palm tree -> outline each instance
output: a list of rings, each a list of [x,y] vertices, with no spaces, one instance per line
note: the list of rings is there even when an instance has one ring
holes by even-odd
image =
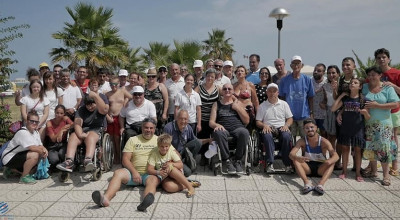
[[[145,68],[141,63],[142,59],[138,56],[139,50],[140,52],[141,47],[137,48],[127,48],[129,49],[125,52],[128,54],[128,63],[124,65],[120,65],[125,69],[129,71],[127,72],[139,72],[145,69]]]
[[[55,39],[61,40],[65,47],[53,48],[50,53],[53,62],[65,61],[70,62],[69,68],[72,70],[77,68],[82,62],[94,73],[98,67],[104,67],[112,69],[116,68],[119,64],[128,62],[128,57],[126,53],[123,52],[127,50],[128,43],[120,37],[118,28],[113,27],[111,20],[113,14],[113,10],[108,8],[104,9],[103,7],[96,8],[90,4],[82,3],[78,3],[74,8],[74,10],[68,7],[65,8],[73,20],[73,23],[65,22],[65,26],[62,31],[57,32],[51,35]]]
[[[161,42],[150,42],[149,45],[150,49],[143,49],[145,53],[141,55],[142,61],[143,59],[143,64],[147,67],[154,66],[158,67],[163,65],[166,66],[170,63],[169,56],[170,53],[169,48],[169,44],[165,44]]]
[[[199,59],[202,57],[202,47],[199,42],[193,41],[189,41],[179,42],[176,40],[174,40],[175,49],[171,51],[170,59],[172,63],[184,64],[191,68],[192,65],[194,60]]]
[[[209,58],[227,60],[227,59],[231,60],[232,59],[232,55],[235,51],[233,48],[233,44],[229,43],[229,41],[233,38],[229,38],[225,39],[225,30],[216,29],[212,29],[212,33],[208,32],[209,38],[209,39],[203,41],[204,45],[204,49],[209,56]]]

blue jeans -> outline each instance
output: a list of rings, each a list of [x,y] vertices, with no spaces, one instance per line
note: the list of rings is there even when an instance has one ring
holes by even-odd
[[[289,156],[291,149],[291,144],[290,146],[291,138],[291,133],[288,131],[283,132],[278,129],[279,135],[278,133],[279,138],[280,150],[282,156],[282,160],[285,166],[287,166],[291,165],[291,161],[289,157]],[[272,133],[264,133],[266,134],[261,134],[262,141],[263,141],[266,152],[266,160],[269,164],[274,162],[274,157],[275,145],[273,135]]]

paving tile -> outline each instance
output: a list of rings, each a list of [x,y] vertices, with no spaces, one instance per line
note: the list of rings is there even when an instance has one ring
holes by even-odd
[[[229,217],[228,204],[215,204],[209,203],[211,204],[199,203],[198,203],[193,204],[191,219],[207,219],[205,218],[211,219],[215,219],[220,218],[229,219]]]
[[[400,218],[400,214],[399,203],[387,202],[383,202],[385,203],[374,203],[375,207],[376,206],[387,215],[391,217],[391,218],[398,219]]]
[[[38,216],[52,205],[52,202],[23,202],[6,214],[20,217],[18,216],[28,216],[26,217],[33,216]]]
[[[250,179],[246,180],[239,179],[241,180],[227,179],[225,180],[226,184],[226,190],[255,190],[257,189],[255,184],[254,180]]]
[[[266,219],[268,218],[268,214],[263,204],[264,203],[252,203],[251,202],[247,203],[229,204],[229,210],[231,219]]]
[[[46,216],[65,217],[74,217],[85,207],[87,203],[69,202],[59,202],[55,203],[51,206],[43,213],[42,212],[41,216]]]
[[[364,178],[365,181],[360,183],[360,182],[353,181],[349,181],[348,183],[353,189],[359,191],[357,190],[363,191],[367,190],[368,191],[378,191],[384,189],[384,188],[378,180],[378,178],[376,181],[372,179],[368,178]]]
[[[94,182],[82,182],[77,185],[74,189],[75,190],[98,190],[103,189],[105,185],[108,185],[108,182],[106,181],[96,181]]]
[[[306,214],[300,204],[294,203],[281,203],[274,202],[272,203],[265,203],[266,208],[269,215],[269,218],[274,219],[304,219],[308,218]],[[287,211],[290,210],[290,212]]]
[[[387,216],[378,208],[373,204],[371,203],[360,202],[356,202],[354,203],[338,203],[338,204],[341,208],[349,217],[354,218],[370,218],[383,217]]]
[[[337,204],[333,203],[317,203],[301,202],[300,204],[304,209],[304,210],[309,218],[313,219],[332,218],[347,218],[350,216],[347,216]]]
[[[257,188],[256,189],[264,191],[264,190],[271,191],[288,191],[289,189],[288,184],[284,181],[282,179],[279,181],[267,179],[267,180],[260,179],[256,179],[254,180]]]
[[[40,216],[35,219],[36,220],[70,220],[71,218],[72,217],[67,218],[69,217],[50,217]]]
[[[28,184],[18,184],[18,186],[13,190],[41,190],[45,188],[53,182],[52,180],[37,180],[37,183],[32,185]]]
[[[227,195],[228,201],[229,204],[236,203],[262,203],[262,201],[261,196],[260,196],[258,191],[227,191]]]
[[[227,192],[225,191],[196,191],[196,195],[194,196],[193,201],[195,203],[227,203]]]
[[[329,193],[329,197],[331,197],[333,201],[337,202],[335,203],[348,202],[369,202],[363,195],[356,191],[336,191],[330,190]]]
[[[59,201],[62,202],[87,202],[92,201],[91,195],[92,193],[92,191],[82,191],[78,190],[80,191],[71,191],[65,194]]]
[[[139,210],[138,212],[136,207],[141,203],[137,202],[132,202],[128,203],[122,203],[119,209],[115,215],[114,218],[119,218],[117,219],[124,218],[132,219],[133,215],[135,218],[135,219],[139,219],[141,218],[146,219],[144,218],[150,219],[153,214],[156,204],[154,204],[148,207],[146,212],[140,212]]]
[[[109,207],[99,207],[94,203],[86,205],[77,215],[78,218],[97,218],[95,219],[102,218],[110,218],[114,217],[116,213],[122,204],[123,203],[118,203],[112,202]]]
[[[265,204],[266,203],[272,203],[277,201],[281,202],[285,202],[289,203],[298,202],[296,198],[291,191],[261,191],[259,192],[261,197]]]
[[[57,201],[67,193],[67,191],[50,191],[42,190],[44,191],[40,191],[32,196],[33,197],[28,198],[27,201],[40,201],[44,202]]]
[[[293,191],[293,195],[295,196],[296,200],[300,202],[301,203],[323,203],[332,202],[332,200],[329,196],[329,192],[327,192],[323,195],[322,196],[317,194],[316,192],[311,192],[305,195],[301,194],[300,191]]]
[[[379,191],[375,193],[371,193],[370,191],[358,191],[358,193],[359,193],[369,200],[369,201],[373,203],[380,202],[396,202],[396,203],[400,202],[400,198],[394,194],[388,191]]]
[[[74,188],[74,184],[71,182],[66,183],[58,182],[53,182],[53,183],[47,186],[46,190],[52,191],[50,190],[60,190],[69,191]]]
[[[5,190],[9,191],[14,189],[21,185],[21,184],[17,183],[20,181],[18,179],[12,180],[7,180],[1,179],[0,184],[0,188],[1,190]]]
[[[350,179],[343,180],[338,178],[332,178],[328,180],[324,186],[324,189],[328,191],[336,190],[339,191],[353,191],[354,189],[350,184],[349,186],[349,182],[354,182],[354,184],[357,183],[356,180]],[[317,179],[312,179],[314,180],[319,180],[317,181],[321,180],[319,178]]]
[[[225,179],[205,179],[200,181],[202,185],[196,190],[200,191],[207,190],[224,190],[226,189],[225,184]]]
[[[140,191],[130,191],[128,195],[126,197],[125,202],[133,202],[138,203],[142,200],[142,196],[143,192],[142,190]],[[155,201],[158,201],[159,197],[160,199],[161,194],[160,192],[156,192],[155,197]],[[118,192],[117,193],[118,195]]]
[[[39,192],[40,191],[21,191],[13,190],[1,196],[1,201],[9,202],[14,201],[25,201],[25,200]]]
[[[169,219],[189,219],[191,214],[192,204],[190,203],[158,203],[154,211],[152,218]]]
[[[163,203],[180,203],[185,202],[183,203],[190,202],[192,201],[191,197],[190,199],[186,197],[186,190],[182,190],[184,191],[174,193],[170,193],[162,192],[160,197],[158,201],[158,202]]]

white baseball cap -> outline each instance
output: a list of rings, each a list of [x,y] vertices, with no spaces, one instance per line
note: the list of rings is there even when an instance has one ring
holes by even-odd
[[[229,60],[225,60],[227,61],[224,61],[223,66],[233,66],[233,62]]]
[[[208,152],[207,150],[205,153],[205,157],[209,159],[213,157],[213,156],[217,154],[217,145],[215,141],[213,141],[209,146]]]
[[[268,83],[267,90],[270,88],[275,88],[279,90],[278,85],[274,83],[270,83],[269,85]]]
[[[302,60],[301,56],[296,55],[294,56],[293,56],[291,61],[298,60],[302,62]]]
[[[133,93],[144,93],[144,90],[142,86],[134,86],[132,92]]]
[[[118,75],[119,76],[128,76],[128,71],[124,69],[120,69]]]
[[[200,67],[204,66],[203,65],[203,61],[201,60],[195,60],[193,66],[193,68]]]

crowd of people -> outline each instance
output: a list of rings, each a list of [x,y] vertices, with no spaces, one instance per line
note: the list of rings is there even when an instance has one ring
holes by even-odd
[[[6,167],[2,175],[7,178],[13,171],[21,174],[20,182],[30,184],[37,182],[30,174],[40,158],[48,157],[52,169],[73,172],[76,147],[84,143],[86,148],[84,163],[85,172],[94,168],[93,159],[95,146],[101,135],[102,130],[110,134],[115,153],[114,162],[124,167],[116,170],[105,193],[96,190],[92,195],[93,201],[100,206],[108,206],[122,184],[134,186],[145,185],[143,200],[136,209],[143,211],[153,203],[156,187],[160,185],[167,192],[187,191],[187,198],[195,195],[194,187],[200,186],[200,182],[187,179],[196,168],[190,158],[201,154],[200,166],[204,166],[208,162],[205,155],[211,142],[215,141],[219,148],[224,169],[230,174],[243,174],[242,162],[249,139],[249,128],[258,128],[265,152],[266,172],[273,172],[275,139],[279,140],[282,159],[287,172],[296,171],[305,184],[301,191],[305,194],[314,191],[324,195],[324,185],[335,169],[343,170],[338,178],[347,179],[349,158],[353,154],[356,181],[363,182],[365,178],[377,178],[378,160],[381,164],[383,172],[382,185],[391,185],[390,176],[399,176],[397,161],[397,129],[400,125],[400,111],[398,94],[400,94],[400,71],[390,67],[390,52],[383,48],[375,51],[376,66],[366,69],[366,79],[355,74],[356,65],[353,58],[347,57],[342,60],[342,75],[337,65],[316,64],[312,78],[302,73],[303,59],[297,55],[290,60],[291,71],[286,70],[285,60],[280,58],[273,61],[277,72],[273,77],[267,67],[259,67],[260,55],[252,54],[249,58],[249,69],[242,65],[234,66],[231,60],[194,60],[192,75],[186,66],[173,63],[168,66],[150,67],[144,75],[122,69],[115,75],[107,68],[99,68],[92,78],[88,78],[88,68],[81,66],[76,70],[74,80],[70,79],[71,71],[58,64],[51,70],[46,63],[40,64],[39,71],[31,67],[27,72],[29,83],[16,93],[15,104],[21,107],[21,117],[25,127],[16,133],[1,157]],[[229,152],[228,136],[235,139],[235,155]],[[321,176],[320,182],[314,187],[307,176]],[[367,167],[361,168],[362,157],[370,161]]]

